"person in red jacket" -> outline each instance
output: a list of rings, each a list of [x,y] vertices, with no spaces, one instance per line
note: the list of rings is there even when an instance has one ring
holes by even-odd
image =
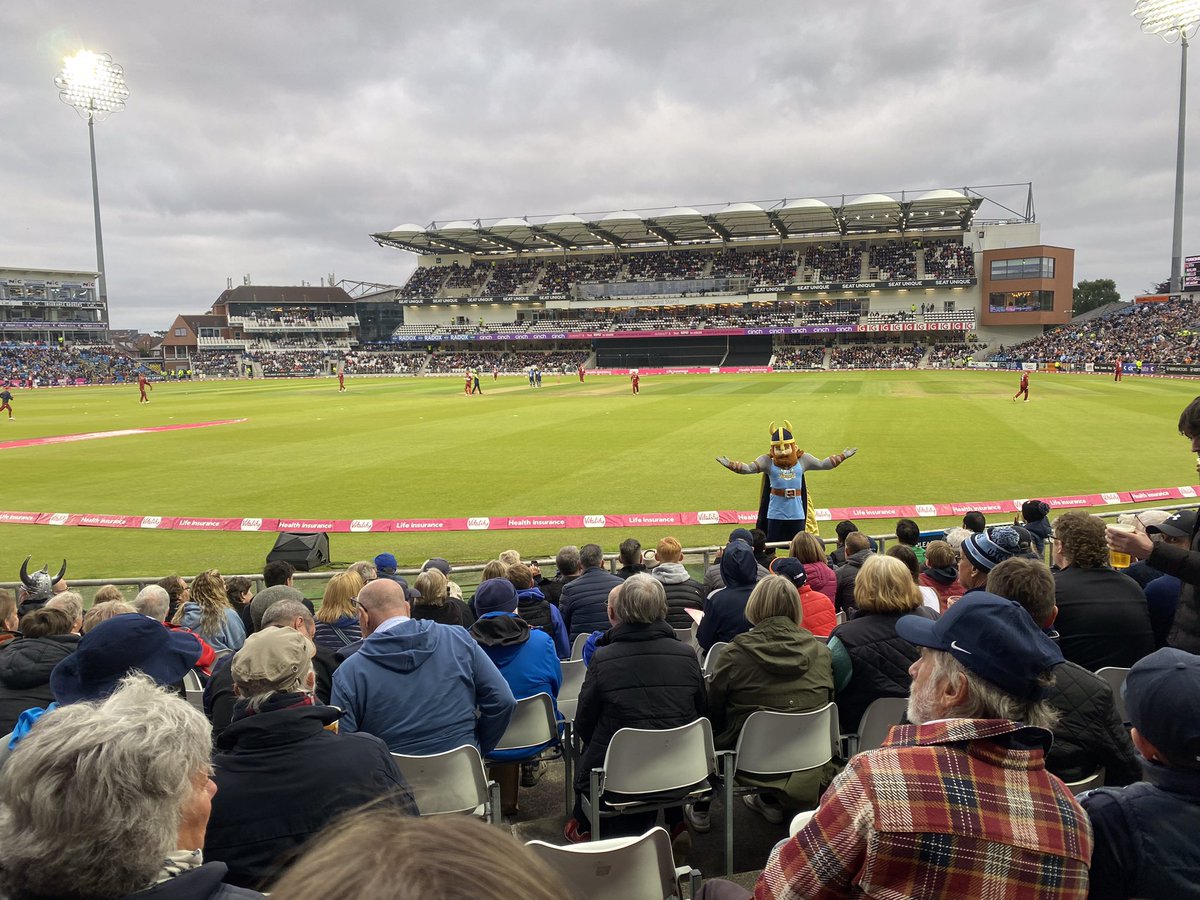
[[[774,574],[788,578],[796,588],[800,597],[802,612],[801,626],[817,637],[828,637],[837,624],[836,613],[832,600],[826,595],[811,588],[807,583],[807,577],[803,563],[794,557],[779,557],[771,562],[770,571]]]

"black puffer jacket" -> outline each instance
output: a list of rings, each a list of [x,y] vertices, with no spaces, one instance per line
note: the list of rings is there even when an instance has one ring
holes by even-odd
[[[61,634],[37,638],[19,638],[0,648],[0,735],[9,734],[23,711],[35,707],[45,707],[55,700],[49,684],[51,672],[58,663],[74,652],[81,638],[76,634]]]
[[[673,629],[691,628],[693,620],[686,610],[704,611],[705,597],[701,583],[692,578],[682,563],[671,562],[658,564],[650,573],[664,586],[668,607],[667,622]]]
[[[1059,644],[1065,658],[1092,671],[1105,667],[1128,667],[1155,650],[1154,637],[1144,593],[1134,581],[1107,567],[1084,568],[1071,565],[1055,573],[1057,616],[1055,626],[1060,634]]]
[[[249,714],[243,702],[218,741],[218,752],[213,759],[214,777],[218,790],[213,798],[204,847],[206,860],[224,862],[229,868],[227,883],[255,888],[279,873],[288,856],[339,814],[372,801],[380,801],[408,814],[417,814],[412,796],[384,742],[366,733],[335,734],[324,729],[342,715],[332,706],[292,705],[301,701],[300,694],[277,694],[256,714]]]
[[[1046,769],[1066,782],[1077,781],[1088,777],[1101,767],[1105,768],[1105,785],[1120,787],[1141,780],[1141,769],[1129,736],[1115,708],[1112,690],[1105,681],[1077,664],[1068,662],[1055,668],[1056,684],[1046,699],[1062,714],[1060,720],[1053,730],[1054,743],[1046,758]]]
[[[572,643],[578,635],[609,629],[610,624],[607,613],[607,600],[612,588],[623,584],[623,580],[599,567],[592,567],[563,587],[561,597],[560,610]]]
[[[1174,620],[1167,638],[1167,645],[1200,655],[1200,596],[1196,593],[1200,582],[1200,519],[1198,519],[1197,530],[1193,532],[1190,551],[1163,543],[1155,543],[1147,562],[1157,570],[1180,578],[1182,582],[1181,592]]]
[[[908,697],[912,681],[908,669],[919,656],[919,649],[898,635],[894,626],[901,614],[862,614],[835,628],[830,637],[831,650],[835,650],[833,642],[836,637],[852,661],[852,677],[836,697],[840,728],[843,733],[855,733],[863,713],[871,702],[882,697]],[[932,611],[922,606],[913,614],[933,616]]]
[[[649,624],[620,623],[599,638],[582,686],[574,726],[585,746],[575,777],[576,791],[588,791],[590,769],[602,765],[611,737],[622,727],[665,729],[687,724],[706,715],[706,691],[695,651],[678,640],[665,621]]]

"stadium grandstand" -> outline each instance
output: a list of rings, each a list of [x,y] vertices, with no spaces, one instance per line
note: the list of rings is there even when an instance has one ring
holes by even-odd
[[[406,225],[371,235],[377,243],[418,255],[418,266],[403,286],[385,291],[405,312],[387,341],[446,351],[495,354],[497,346],[522,354],[537,350],[584,354],[592,367],[685,366],[766,367],[785,359],[780,369],[870,362],[886,367],[920,365],[933,344],[941,345],[940,361],[986,355],[989,349],[1030,339],[1070,319],[1073,250],[1042,246],[1029,184],[789,200],[690,207]]]
[[[11,343],[39,343],[52,346],[66,343],[91,344],[107,344],[109,323],[107,305],[97,292],[95,272],[7,268],[0,267],[0,341]]]

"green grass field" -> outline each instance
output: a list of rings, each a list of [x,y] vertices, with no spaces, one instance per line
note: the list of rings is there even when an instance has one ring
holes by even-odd
[[[538,392],[517,377],[484,382],[485,396],[463,397],[460,378],[350,379],[343,395],[331,379],[158,385],[149,405],[139,406],[135,386],[17,392],[14,422],[0,421],[0,441],[246,417],[241,424],[0,451],[4,487],[0,510],[146,515],[372,518],[664,512],[757,506],[758,479],[733,475],[714,462],[714,456],[750,459],[766,450],[768,422],[791,419],[802,447],[821,457],[853,445],[861,452],[836,471],[808,476],[815,504],[824,507],[982,500],[1193,484],[1195,462],[1175,427],[1179,412],[1198,390],[1185,381],[1131,378],[1114,385],[1107,376],[1032,376],[1032,403],[1011,403],[1015,373],[925,372],[645,377],[635,398],[625,377],[553,378]],[[274,535],[0,525],[0,581],[15,580],[21,558],[32,553],[36,565],[70,559],[69,579],[176,573],[188,576],[214,565],[226,573],[259,571]],[[437,554],[461,562],[487,560],[511,545],[529,556],[548,557],[562,544],[598,541],[610,552],[630,534],[651,545],[663,529],[579,530],[415,535],[331,535],[333,560],[348,562],[389,549],[408,565]],[[729,525],[674,529],[686,547],[723,543]],[[861,526],[872,533],[886,533],[894,523],[878,519]]]

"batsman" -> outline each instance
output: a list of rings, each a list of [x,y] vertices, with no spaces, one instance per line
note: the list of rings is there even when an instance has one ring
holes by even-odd
[[[804,475],[805,471],[834,469],[857,452],[857,448],[847,448],[843,452],[819,460],[811,454],[798,449],[790,422],[785,420],[781,429],[773,422],[769,426],[770,451],[749,463],[732,460],[724,456],[716,458],[721,465],[738,474],[763,474],[759,517],[757,526],[766,533],[768,542],[789,542],[796,534],[805,529],[810,508]],[[809,530],[815,531],[815,522],[811,522]]]

